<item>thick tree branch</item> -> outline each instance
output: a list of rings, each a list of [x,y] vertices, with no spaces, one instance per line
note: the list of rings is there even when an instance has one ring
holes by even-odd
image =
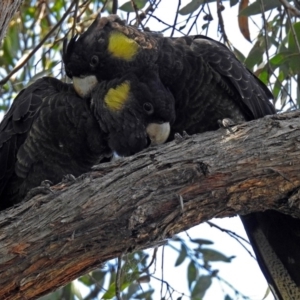
[[[159,241],[214,217],[223,217],[270,209],[276,209],[300,218],[299,200],[300,176],[300,112],[293,112],[289,114],[270,116],[263,119],[239,125],[235,134],[228,133],[223,129],[175,141],[154,149],[150,149],[128,158],[109,164],[99,165],[89,174],[71,183],[62,183],[52,188],[54,193],[47,195],[38,195],[19,206],[0,213],[0,299],[31,299],[36,298],[57,288],[99,266],[105,261],[130,251],[149,247]]]

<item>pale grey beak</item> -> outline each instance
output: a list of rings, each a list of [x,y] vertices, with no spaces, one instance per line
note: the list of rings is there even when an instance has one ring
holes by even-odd
[[[158,145],[163,143],[168,139],[170,132],[170,123],[167,122],[165,123],[160,124],[156,123],[151,123],[147,126],[146,131],[151,141],[151,145]]]
[[[91,76],[81,77],[73,77],[73,85],[75,90],[79,96],[84,97],[89,95],[98,82],[96,77],[93,75],[89,75]]]

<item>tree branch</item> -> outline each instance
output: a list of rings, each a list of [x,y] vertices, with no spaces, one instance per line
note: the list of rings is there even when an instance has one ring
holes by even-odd
[[[292,14],[292,15],[300,17],[298,16],[300,16],[300,12],[296,7],[291,5],[287,0],[279,0],[285,8],[287,10],[291,12]]]
[[[5,36],[9,23],[15,13],[19,8],[23,1],[21,0],[17,0],[13,1],[1,1],[0,18],[0,47],[2,42],[2,41]]]
[[[0,81],[0,86],[5,84],[11,77],[14,74],[22,68],[28,61],[41,47],[45,42],[53,33],[60,26],[71,11],[73,7],[77,2],[78,1],[74,0],[69,7],[62,17],[50,31],[46,34],[44,38],[42,38],[40,42],[24,57],[23,56],[21,60],[19,60],[17,64],[14,68],[6,77],[1,80]]]
[[[0,299],[35,299],[98,267],[107,260],[135,250],[147,248],[164,239],[214,217],[224,217],[269,209],[276,209],[294,216],[300,218],[300,171],[300,111],[286,114],[271,116],[237,126],[237,131],[233,134],[223,129],[172,142],[157,148],[149,149],[134,156],[111,163],[99,165],[90,173],[77,179],[75,183],[61,183],[53,187],[53,193],[48,195],[38,195],[23,204],[0,213]]]

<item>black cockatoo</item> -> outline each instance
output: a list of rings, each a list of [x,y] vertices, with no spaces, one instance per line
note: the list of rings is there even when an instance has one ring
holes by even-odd
[[[3,209],[21,201],[29,190],[40,185],[42,181],[47,180],[57,183],[62,180],[62,176],[70,174],[78,176],[90,170],[92,166],[111,156],[113,152],[123,156],[131,155],[146,148],[150,143],[157,144],[162,143],[168,138],[170,131],[170,125],[174,120],[175,115],[173,95],[162,85],[156,70],[148,70],[142,73],[137,70],[123,75],[119,78],[100,82],[90,92],[89,97],[83,98],[77,95],[72,85],[63,83],[55,78],[45,77],[37,81],[19,93],[0,125],[0,209]]]
[[[176,119],[171,128],[170,140],[174,137],[174,133],[185,131],[190,134],[218,129],[218,121],[228,117],[235,122],[253,120],[276,112],[270,101],[274,98],[267,87],[235,57],[233,53],[224,45],[205,36],[188,36],[177,38],[167,38],[157,33],[143,32],[134,27],[128,26],[116,16],[112,16],[96,19],[89,29],[78,38],[74,37],[65,48],[63,58],[68,76],[73,78],[75,89],[82,87],[87,91],[92,87],[94,82],[110,79],[120,75],[137,66],[147,68],[157,66],[161,80],[174,96],[175,100]],[[275,211],[269,211],[262,213],[255,213],[241,217],[245,228],[257,257],[260,266],[274,294],[277,299],[300,299],[300,220],[291,217]]]

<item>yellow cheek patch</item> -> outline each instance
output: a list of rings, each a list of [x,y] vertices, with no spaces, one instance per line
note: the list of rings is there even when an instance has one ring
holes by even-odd
[[[115,88],[110,88],[105,96],[104,101],[107,106],[110,110],[117,111],[121,110],[128,99],[129,98],[130,88],[130,82],[126,81]]]
[[[108,51],[114,56],[121,59],[128,61],[132,60],[137,53],[138,52],[139,46],[134,40],[129,38],[123,34],[119,32],[115,31],[110,34],[108,45]]]

